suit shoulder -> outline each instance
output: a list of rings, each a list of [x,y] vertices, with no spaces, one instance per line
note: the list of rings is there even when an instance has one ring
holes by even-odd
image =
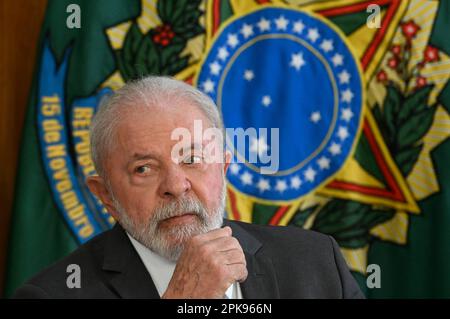
[[[247,223],[243,222],[234,221],[231,223],[235,223],[260,241],[265,245],[270,245],[272,244],[277,246],[282,245],[297,245],[316,246],[324,246],[331,247],[331,236],[317,232],[316,231],[308,230],[295,226],[283,226],[261,225]]]
[[[30,279],[22,286],[17,290],[13,297],[16,298],[27,298],[33,294],[37,299],[41,296],[52,297],[59,297],[52,294],[52,292],[60,290],[60,287],[66,286],[67,276],[74,271],[68,269],[69,264],[79,266],[79,268],[83,274],[90,273],[95,272],[101,265],[103,253],[103,247],[108,236],[111,231],[109,230],[95,237],[79,247],[67,256],[54,263],[41,271]]]
[[[277,226],[257,225],[238,222],[232,222],[236,227],[244,230],[241,235],[244,243],[251,241],[258,240],[260,245],[255,254],[273,267],[281,298],[351,298],[363,296],[350,273],[343,257],[336,242],[331,236],[293,226]]]

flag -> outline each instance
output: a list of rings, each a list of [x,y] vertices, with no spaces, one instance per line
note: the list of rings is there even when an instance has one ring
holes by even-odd
[[[240,148],[231,129],[226,145],[233,154],[233,161],[227,173],[227,214],[229,218],[253,223],[302,227],[331,235],[336,239],[353,274],[368,297],[450,297],[450,278],[446,273],[450,265],[450,170],[447,163],[450,158],[450,43],[444,32],[449,29],[450,8],[448,2],[384,0],[302,1],[231,0],[189,1],[154,0],[76,1],[49,1],[41,36],[36,67],[23,136],[9,249],[6,295],[10,295],[26,279],[114,224],[104,207],[89,192],[83,182],[86,177],[95,173],[89,153],[89,124],[103,95],[119,88],[127,81],[148,74],[170,75],[196,86],[216,102],[227,128],[243,128],[248,134],[248,142]],[[81,19],[80,29],[69,25],[68,5],[78,5]],[[368,285],[373,269],[377,269],[377,285]]]

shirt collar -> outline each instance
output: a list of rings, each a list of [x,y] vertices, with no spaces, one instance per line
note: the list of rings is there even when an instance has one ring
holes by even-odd
[[[166,290],[171,279],[176,266],[176,263],[169,260],[157,254],[142,244],[134,238],[127,232],[126,233],[151,277],[160,296],[162,296]],[[228,288],[226,292],[226,297],[229,299],[242,299],[242,295],[239,284],[235,283]]]

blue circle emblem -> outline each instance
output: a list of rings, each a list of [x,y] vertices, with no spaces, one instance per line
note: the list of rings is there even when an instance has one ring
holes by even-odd
[[[227,24],[216,37],[202,65],[196,81],[198,87],[215,101],[221,113],[227,132],[227,147],[233,154],[233,161],[227,173],[227,179],[236,189],[248,195],[267,200],[293,200],[305,195],[319,186],[336,173],[350,154],[359,130],[362,114],[362,80],[357,62],[341,35],[326,22],[312,14],[292,9],[268,6],[240,17]],[[244,147],[239,143],[245,141]]]

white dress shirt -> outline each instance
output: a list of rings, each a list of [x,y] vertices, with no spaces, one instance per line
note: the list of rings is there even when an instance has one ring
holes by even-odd
[[[155,253],[143,245],[127,233],[130,240],[150,275],[160,296],[162,296],[166,290],[171,279],[177,263],[168,260]],[[243,299],[239,283],[236,282],[227,289],[225,298],[232,299]]]

